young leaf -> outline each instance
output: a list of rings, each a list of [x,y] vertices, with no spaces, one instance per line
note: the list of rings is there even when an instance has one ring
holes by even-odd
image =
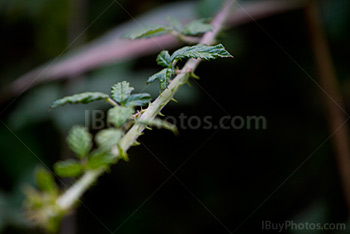
[[[57,175],[61,177],[75,177],[80,175],[83,173],[84,169],[81,163],[75,160],[70,159],[65,161],[60,161],[54,164],[54,170]]]
[[[108,129],[102,130],[96,135],[96,142],[100,149],[104,151],[110,151],[113,146],[117,146],[118,143],[123,134],[121,130],[110,128],[112,129]]]
[[[80,158],[86,157],[92,147],[92,137],[91,135],[85,127],[79,126],[74,126],[71,130],[67,138],[67,140],[71,150],[76,153],[76,155]]]
[[[179,133],[178,132],[177,127],[174,125],[166,121],[160,119],[154,118],[156,119],[148,120],[137,120],[136,123],[139,124],[146,126],[153,126],[159,128],[163,128],[171,131],[175,134]]]
[[[120,127],[129,120],[134,111],[134,109],[130,106],[117,106],[113,108],[111,108],[108,112],[108,122],[111,123],[117,127]]]
[[[76,94],[74,95],[65,97],[61,99],[57,100],[51,105],[51,109],[57,108],[66,104],[75,104],[79,103],[86,104],[94,101],[103,100],[108,100],[109,96],[106,94],[98,92],[86,92],[84,93]]]
[[[124,81],[116,84],[111,87],[111,95],[113,100],[121,104],[121,105],[125,104],[125,102],[130,95],[131,93],[134,89],[133,87],[130,87],[129,83],[125,81]]]
[[[130,33],[124,36],[126,37],[133,40],[143,38],[149,38],[163,35],[168,33],[169,31],[169,29],[167,27],[163,26],[148,26],[137,31]]]
[[[199,20],[195,20],[186,25],[181,32],[183,34],[187,36],[194,36],[205,33],[209,31],[213,30],[213,26],[204,22],[207,20],[201,19]]]
[[[58,190],[58,188],[54,179],[53,175],[47,170],[43,168],[38,168],[40,169],[36,170],[36,183],[39,189],[46,192],[57,192]]]
[[[169,67],[171,63],[171,61],[169,53],[167,50],[164,50],[158,55],[156,60],[158,65],[165,67]]]
[[[93,153],[93,154],[89,159],[87,162],[86,167],[88,169],[92,170],[107,166],[112,163],[114,163],[117,159],[115,156],[108,152],[105,152],[100,151]]]
[[[146,93],[141,93],[137,94],[134,94],[128,97],[128,98],[125,105],[128,106],[143,106],[151,101],[152,98],[151,98],[150,94]]]
[[[199,45],[191,46],[187,46],[180,49],[174,52],[171,57],[171,61],[172,61],[185,58],[193,58],[197,59],[198,58],[206,60],[215,59],[219,57],[233,57],[224,47],[222,44],[219,44],[214,46],[210,46],[202,44],[197,44]]]
[[[171,78],[173,74],[173,70],[170,68],[164,68],[164,69],[150,77],[147,82],[147,84],[149,84],[155,81],[155,80],[159,80],[161,89],[164,90],[168,85]]]

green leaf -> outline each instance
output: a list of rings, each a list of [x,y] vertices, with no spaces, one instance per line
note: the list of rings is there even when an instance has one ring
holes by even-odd
[[[169,83],[169,81],[173,75],[173,70],[170,68],[164,68],[164,69],[150,77],[147,82],[147,84],[153,83],[155,80],[159,80],[161,89],[163,90],[166,89]]]
[[[61,177],[75,177],[80,175],[83,173],[84,169],[81,163],[75,160],[70,159],[65,161],[60,161],[54,164],[54,170],[57,175]]]
[[[96,151],[98,152],[93,153],[93,155],[88,160],[86,165],[87,169],[93,170],[96,169],[107,166],[115,162],[116,162],[117,158],[112,154],[108,152]]]
[[[111,95],[113,100],[121,104],[121,105],[125,104],[125,102],[130,95],[131,93],[134,89],[133,87],[130,87],[129,83],[125,81],[124,81],[116,84],[111,87]]]
[[[140,93],[138,94],[134,94],[128,97],[128,98],[125,105],[128,106],[143,106],[150,102],[152,98],[151,98],[150,94],[146,93]]]
[[[43,168],[40,168],[36,170],[36,183],[39,189],[43,191],[50,192],[57,192],[58,190],[58,188],[54,179],[53,175],[47,170]]]
[[[149,120],[137,120],[136,123],[139,124],[146,126],[161,128],[163,128],[171,131],[175,134],[179,133],[178,132],[176,125],[170,123],[166,121],[156,118],[155,119]]]
[[[213,30],[213,26],[207,23],[205,19],[201,19],[199,20],[195,20],[186,25],[181,32],[183,34],[189,36],[194,36],[205,33],[209,31]]]
[[[167,27],[163,26],[147,26],[137,31],[130,33],[124,36],[126,37],[133,40],[136,39],[145,38],[149,38],[163,35],[168,33],[169,32]]]
[[[123,134],[121,130],[110,128],[112,129],[108,129],[102,130],[96,135],[96,142],[100,149],[104,151],[110,151],[113,146],[117,146]]]
[[[118,106],[111,108],[108,112],[108,122],[111,123],[117,127],[120,127],[129,120],[134,111],[134,109],[130,106]]]
[[[71,150],[76,153],[76,155],[80,158],[86,157],[92,147],[92,137],[91,135],[85,127],[79,126],[74,126],[71,130],[67,138],[68,143]]]
[[[171,64],[171,59],[168,51],[166,50],[164,50],[158,55],[156,60],[158,65],[165,67],[169,67]]]
[[[172,17],[168,16],[170,17],[167,17],[167,20],[169,24],[170,28],[178,32],[181,32],[182,30],[182,26],[180,22],[176,19]]]
[[[233,57],[224,47],[222,44],[219,44],[214,46],[210,46],[202,44],[197,44],[199,45],[191,46],[187,46],[180,49],[174,52],[171,57],[171,61],[177,60],[185,58],[193,58],[197,59],[198,58],[206,60],[215,59],[219,57]]]
[[[86,104],[94,101],[103,100],[108,100],[109,96],[106,94],[98,92],[86,92],[84,93],[76,94],[74,95],[65,97],[61,99],[57,100],[51,105],[51,109],[57,108],[66,104],[75,104],[79,103]]]

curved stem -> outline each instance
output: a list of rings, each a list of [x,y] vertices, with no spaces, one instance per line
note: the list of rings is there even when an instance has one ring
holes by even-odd
[[[105,171],[102,169],[87,171],[82,177],[59,197],[56,202],[57,205],[64,210],[67,210],[79,200],[82,195],[97,179]],[[170,102],[175,94],[182,85],[188,81],[188,74],[183,73],[178,75],[173,79],[168,88],[164,90],[156,100],[152,103],[149,106],[141,116],[139,120],[147,120],[155,118],[165,105]],[[218,14],[212,22],[214,29],[211,31],[206,33],[201,40],[200,43],[210,45],[214,43],[216,38],[227,18],[230,11],[230,6],[234,1],[227,1],[222,10]],[[146,127],[137,124],[133,126],[121,140],[119,145],[123,151],[127,151],[135,142]],[[196,59],[190,59],[185,65],[182,70],[185,71],[194,71],[202,60]]]

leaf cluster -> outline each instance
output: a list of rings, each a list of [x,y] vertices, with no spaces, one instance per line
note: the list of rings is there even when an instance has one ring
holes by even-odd
[[[194,46],[186,46],[181,48],[177,50],[170,56],[169,51],[164,50],[158,55],[156,60],[158,65],[165,67],[165,68],[153,75],[148,79],[147,84],[153,83],[154,81],[159,80],[161,90],[163,90],[169,85],[169,81],[174,77],[176,69],[176,64],[179,60],[186,59],[190,59],[190,58],[207,60],[216,59],[220,57],[225,58],[232,57],[232,55],[226,50],[222,44],[211,46],[202,44],[198,44]],[[197,77],[190,71],[184,71],[191,75]]]

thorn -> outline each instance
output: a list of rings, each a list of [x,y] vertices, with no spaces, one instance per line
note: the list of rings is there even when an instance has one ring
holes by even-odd
[[[158,115],[164,117],[165,115],[160,112],[159,111]]]
[[[145,128],[149,130],[151,130],[153,129],[147,126]]]
[[[118,145],[120,156],[124,161],[129,162],[129,158],[126,152],[122,149],[120,145]]]
[[[171,101],[175,101],[173,102],[178,103],[178,101],[176,99],[172,98]]]
[[[192,78],[199,80],[200,78],[200,77],[196,75],[192,70],[189,74]]]
[[[141,143],[137,141],[136,141],[131,145],[134,146],[139,146]]]
[[[127,154],[124,154],[121,156],[124,161],[129,162],[129,158]]]
[[[190,87],[192,87],[192,86],[189,81],[188,79],[185,83]]]

